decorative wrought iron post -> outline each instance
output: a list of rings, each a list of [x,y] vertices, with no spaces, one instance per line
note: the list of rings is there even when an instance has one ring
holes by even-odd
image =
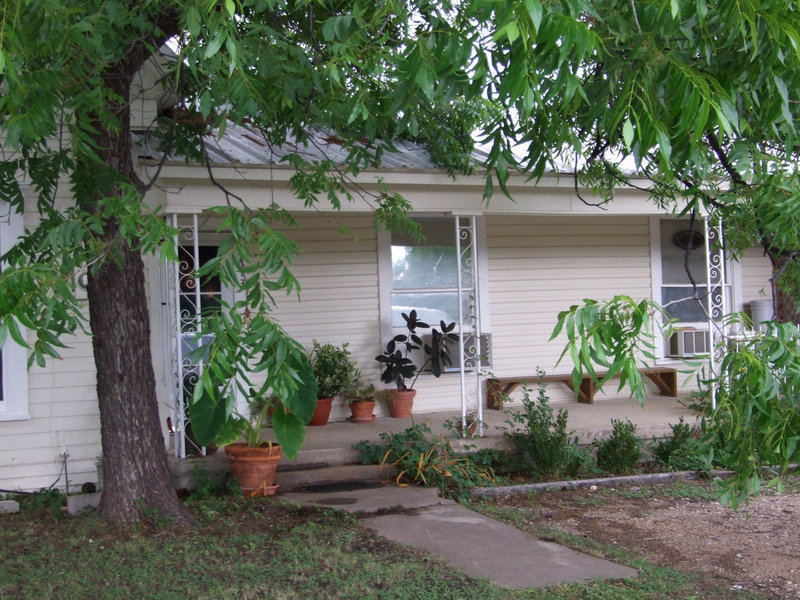
[[[727,313],[726,300],[726,271],[723,230],[721,217],[716,213],[712,213],[704,219],[706,260],[707,309],[709,330],[709,361],[710,377],[715,378],[719,372],[719,366],[724,356],[726,350],[727,336],[724,327],[724,318]],[[711,387],[711,396],[712,408],[716,408],[716,384]]]
[[[200,282],[196,272],[200,264],[197,213],[187,214],[171,213],[168,217],[170,225],[178,230],[179,234],[174,241],[174,250],[179,259],[178,263],[167,261],[163,265],[164,275],[162,279],[166,294],[161,294],[167,325],[165,329],[167,358],[165,370],[169,392],[169,404],[172,412],[171,419],[174,432],[174,451],[177,458],[186,458],[187,427],[186,410],[187,398],[202,371],[202,360],[194,360],[188,356],[186,350],[194,346],[193,341],[200,332],[201,322]],[[189,438],[189,442],[204,455],[206,449],[198,447]],[[181,216],[191,216],[188,224]]]
[[[467,414],[474,414],[478,421],[478,434],[483,436],[483,419],[481,377],[481,359],[483,354],[481,346],[480,301],[478,269],[478,254],[475,216],[463,216],[455,215],[458,288],[459,361],[461,384],[461,409],[462,435],[466,436],[468,429]]]

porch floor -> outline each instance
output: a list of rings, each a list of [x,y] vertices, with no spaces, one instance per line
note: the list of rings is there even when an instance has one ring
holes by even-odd
[[[657,396],[647,397],[643,408],[633,399],[615,397],[606,397],[599,399],[593,404],[583,404],[576,402],[552,403],[551,407],[557,412],[561,407],[568,411],[568,428],[575,431],[580,443],[589,444],[596,438],[608,435],[612,428],[611,419],[628,419],[636,425],[639,436],[645,438],[668,434],[670,430],[669,425],[677,423],[682,415],[689,422],[694,422],[696,416],[694,412],[680,403],[676,398]],[[370,424],[357,424],[346,421],[329,422],[325,427],[306,427],[306,438],[300,453],[320,451],[349,449],[352,444],[361,440],[378,441],[381,432],[400,432],[415,423],[426,423],[435,435],[450,435],[443,425],[446,420],[460,417],[460,412],[419,413],[407,419],[378,417]],[[476,437],[465,442],[483,447],[502,445],[504,438],[503,431],[499,427],[505,425],[509,410],[520,410],[519,406],[512,406],[501,411],[485,409],[483,413],[484,429],[483,439]]]

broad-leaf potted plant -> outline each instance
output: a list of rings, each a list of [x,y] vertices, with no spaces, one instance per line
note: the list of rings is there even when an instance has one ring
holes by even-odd
[[[279,326],[266,315],[221,311],[208,320],[215,339],[199,349],[196,355],[203,358],[203,368],[193,392],[188,411],[194,436],[200,444],[206,445],[214,441],[225,448],[229,458],[238,448],[258,449],[257,454],[274,455],[278,447],[290,460],[296,456],[305,437],[305,425],[312,416],[316,404],[317,390],[314,374],[304,348],[285,334]],[[261,434],[270,406],[277,408],[270,419],[277,444],[262,440]],[[271,485],[262,481],[255,485],[241,483],[245,493],[267,493]],[[250,415],[244,416],[237,408],[236,395],[247,399]],[[259,384],[251,381],[252,374],[264,375]],[[242,436],[245,442],[237,443]]]
[[[351,412],[350,420],[355,423],[368,423],[374,421],[375,395],[376,391],[374,385],[363,382],[360,372],[349,390],[345,393],[344,397],[350,408]]]
[[[314,339],[313,348],[309,358],[313,370],[318,392],[317,407],[308,425],[314,426],[321,426],[326,424],[329,419],[333,398],[344,394],[349,390],[360,373],[345,342],[340,348],[330,343],[321,344]]]
[[[281,453],[281,445],[262,438],[262,433],[268,413],[274,399],[261,397],[248,397],[250,412],[248,418],[237,412],[230,422],[233,431],[240,432],[245,442],[236,442],[225,445],[225,451],[233,474],[242,490],[243,494],[250,497],[272,495],[278,487],[274,482],[277,466]]]
[[[458,334],[452,333],[455,328],[455,321],[447,325],[444,321],[440,321],[440,329],[433,328],[418,318],[416,309],[407,314],[402,313],[408,333],[395,335],[386,345],[386,350],[375,358],[384,368],[381,377],[383,382],[389,384],[394,383],[398,391],[390,405],[391,417],[402,418],[410,417],[416,391],[414,387],[421,372],[428,366],[435,377],[439,377],[445,367],[453,365],[447,347],[446,341],[458,342]],[[426,358],[421,367],[417,367],[409,356],[412,351],[423,348]],[[431,344],[424,343],[417,331],[431,329]],[[410,385],[406,384],[411,379]]]

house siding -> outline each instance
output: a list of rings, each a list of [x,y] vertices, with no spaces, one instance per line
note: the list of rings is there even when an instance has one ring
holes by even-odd
[[[86,481],[96,481],[95,461],[100,452],[100,430],[93,356],[91,343],[87,336],[81,335],[65,341],[69,347],[61,352],[62,359],[49,359],[44,367],[33,367],[28,374],[28,400],[29,420],[1,422],[0,427],[3,443],[0,448],[1,482],[4,489],[33,490],[56,483],[58,489],[65,489],[62,452],[66,449],[70,489],[74,490]],[[33,336],[29,335],[29,341],[33,342]]]
[[[754,247],[746,250],[742,255],[740,260],[741,268],[741,279],[742,301],[744,305],[739,309],[749,310],[749,303],[754,300],[771,299],[771,284],[769,280],[771,275],[771,264],[769,258],[764,256],[762,247]]]
[[[548,372],[567,372],[573,368],[568,358],[556,365],[564,344],[564,337],[549,342],[559,312],[587,298],[603,300],[618,294],[627,294],[637,299],[651,296],[649,221],[647,217],[624,216],[568,217],[544,216],[496,216],[488,218],[487,236],[494,373],[500,376],[532,375],[539,366]],[[548,391],[552,400],[572,400],[571,394],[564,386],[550,385]]]

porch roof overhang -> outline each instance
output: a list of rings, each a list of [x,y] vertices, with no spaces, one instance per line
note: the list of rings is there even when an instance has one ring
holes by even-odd
[[[490,214],[585,215],[657,215],[670,213],[649,200],[649,180],[633,180],[633,186],[622,186],[615,191],[613,202],[600,206],[601,198],[588,189],[576,189],[573,173],[548,172],[538,181],[530,181],[526,175],[511,175],[507,185],[512,198],[506,197],[497,185],[490,201],[484,202],[485,171],[477,171],[473,174],[452,176],[434,165],[423,146],[404,140],[396,144],[397,152],[383,154],[381,168],[367,168],[351,178],[353,184],[363,191],[363,197],[356,193],[352,202],[343,201],[341,212],[364,212],[372,210],[370,195],[379,192],[385,186],[405,197],[417,212]],[[335,136],[320,134],[308,145],[299,145],[292,141],[279,148],[269,146],[244,127],[232,125],[220,140],[208,135],[206,146],[214,179],[250,206],[260,206],[274,201],[284,208],[296,212],[325,210],[326,206],[309,207],[291,192],[290,180],[296,171],[284,161],[287,154],[296,153],[311,161],[327,159],[344,163],[347,153]],[[224,203],[224,193],[209,180],[209,168],[174,157],[164,158],[143,135],[136,135],[135,141],[141,175],[147,181],[157,176],[160,185],[148,195],[149,203],[174,211],[209,208]],[[479,165],[486,155],[476,150],[475,163]]]

